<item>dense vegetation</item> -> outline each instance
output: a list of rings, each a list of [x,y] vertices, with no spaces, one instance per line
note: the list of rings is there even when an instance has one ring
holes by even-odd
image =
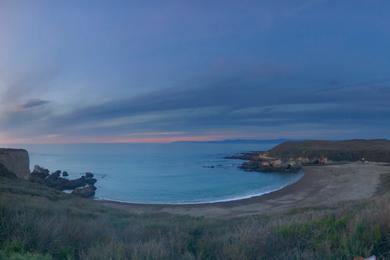
[[[265,259],[312,259],[316,258],[351,259],[355,256],[368,256],[373,254],[383,257],[390,257],[390,198],[388,192],[390,184],[390,174],[383,176],[382,186],[378,191],[378,195],[370,200],[340,205],[336,208],[315,208],[294,210],[283,214],[269,216],[265,215],[230,219],[198,218],[165,214],[135,214],[101,205],[93,201],[74,197],[40,185],[16,179],[0,178],[0,259]]]
[[[276,146],[268,152],[271,156],[283,158],[288,158],[292,157],[294,158],[302,156],[311,158],[316,157],[325,156],[334,161],[357,161],[364,158],[370,161],[383,162],[390,162],[390,140],[381,139],[367,140],[362,140],[333,141],[288,141]]]

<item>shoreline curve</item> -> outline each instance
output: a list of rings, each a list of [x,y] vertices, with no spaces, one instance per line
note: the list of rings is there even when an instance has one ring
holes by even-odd
[[[135,202],[118,200],[106,198],[97,198],[93,200],[98,201],[117,203],[121,203],[133,205],[157,206],[187,206],[206,205],[210,204],[214,205],[216,204],[233,202],[245,200],[263,196],[279,191],[285,188],[298,182],[303,178],[305,174],[303,170],[299,172],[293,174],[302,175],[298,177],[298,178],[279,187],[268,191],[237,197],[211,201],[197,202],[180,202],[174,203],[160,202],[162,203],[154,202],[149,203],[147,202]]]
[[[349,201],[360,201],[375,196],[379,186],[381,185],[381,176],[384,174],[390,174],[390,164],[372,162],[364,164],[360,162],[349,162],[345,163],[332,164],[324,166],[305,166],[303,169],[304,174],[299,180],[281,189],[259,196],[243,199],[231,201],[199,204],[142,204],[102,200],[94,200],[95,203],[109,207],[121,209],[131,213],[139,214],[148,213],[187,215],[197,217],[220,217],[225,218],[238,217],[247,215],[266,214],[301,208],[326,207]]]

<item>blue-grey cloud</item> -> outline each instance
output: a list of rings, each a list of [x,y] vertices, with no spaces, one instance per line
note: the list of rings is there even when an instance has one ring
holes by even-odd
[[[43,0],[33,4],[21,4],[8,1],[0,3],[0,110],[0,135],[32,137],[40,135],[63,136],[93,135],[102,136],[128,135],[141,132],[178,132],[187,134],[226,132],[261,134],[265,132],[281,132],[293,135],[305,128],[309,131],[337,135],[337,131],[362,136],[388,137],[390,130],[389,114],[390,82],[388,78],[390,65],[388,18],[390,3],[383,0],[368,5],[363,1],[355,1],[353,6],[346,2],[340,1],[238,1],[211,2],[207,1],[174,1],[149,4],[142,1],[127,1],[83,3],[76,1],[56,2]]]
[[[36,126],[38,132],[45,133],[92,134],[104,135],[119,134],[142,131],[184,131],[192,133],[207,132],[207,129],[215,131],[269,128],[288,127],[292,125],[303,124],[310,124],[325,128],[337,125],[341,127],[355,127],[361,124],[369,124],[375,127],[379,125],[385,129],[389,129],[390,124],[386,118],[390,118],[390,106],[387,101],[390,97],[390,87],[383,83],[373,82],[367,85],[358,84],[335,91],[328,91],[327,87],[309,90],[307,86],[297,87],[290,90],[283,88],[285,81],[279,82],[275,81],[258,83],[241,80],[228,80],[211,85],[186,88],[173,88],[127,99],[119,99],[80,108],[63,115],[32,113],[13,114],[14,122],[16,118],[24,119],[26,116],[38,118]]]

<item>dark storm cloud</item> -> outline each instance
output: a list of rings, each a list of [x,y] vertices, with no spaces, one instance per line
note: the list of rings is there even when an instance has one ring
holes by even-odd
[[[42,106],[46,105],[50,103],[51,102],[47,100],[33,99],[31,100],[29,100],[23,104],[22,105],[21,107],[24,109],[26,109]]]

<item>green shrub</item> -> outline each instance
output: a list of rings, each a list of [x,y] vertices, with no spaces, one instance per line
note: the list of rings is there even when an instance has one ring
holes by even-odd
[[[7,242],[3,243],[3,248],[0,249],[0,259],[17,260],[49,260],[53,259],[52,257],[46,254],[35,253],[29,252],[26,251],[23,245],[24,244],[19,241],[10,241],[12,242]]]

